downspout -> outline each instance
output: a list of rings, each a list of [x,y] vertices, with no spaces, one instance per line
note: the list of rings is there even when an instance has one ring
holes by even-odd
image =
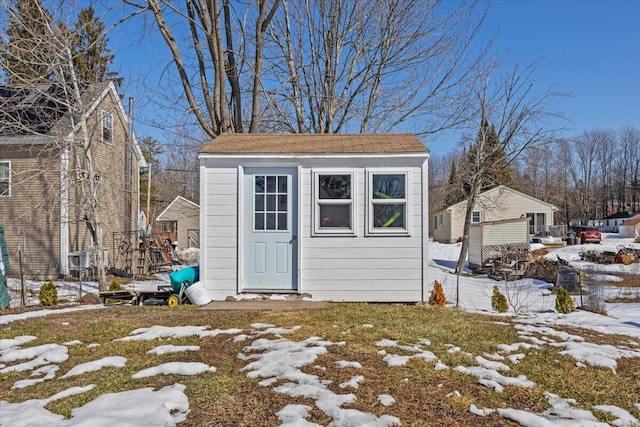
[[[69,190],[70,186],[69,177],[69,148],[71,141],[72,135],[68,135],[60,151],[60,274],[65,276],[70,274],[68,259],[69,255]]]

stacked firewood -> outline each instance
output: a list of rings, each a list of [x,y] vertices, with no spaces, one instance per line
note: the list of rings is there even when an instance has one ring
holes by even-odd
[[[559,257],[555,260],[550,260],[543,257],[539,257],[532,260],[524,274],[524,277],[537,279],[545,281],[549,283],[556,283],[558,272],[561,266],[567,266],[568,262]]]

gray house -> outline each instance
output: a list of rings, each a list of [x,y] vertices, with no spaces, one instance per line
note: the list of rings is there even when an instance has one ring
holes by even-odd
[[[416,137],[408,134],[344,135],[325,135],[223,134],[200,150],[201,222],[200,280],[211,299],[218,300],[244,293],[310,294],[315,300],[423,302],[432,288],[427,279],[427,175],[428,151]]]

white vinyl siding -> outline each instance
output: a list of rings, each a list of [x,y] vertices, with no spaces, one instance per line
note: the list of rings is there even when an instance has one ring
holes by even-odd
[[[200,247],[201,251],[200,268],[200,278],[205,288],[213,299],[223,299],[229,295],[237,294],[238,264],[237,254],[238,246],[237,218],[238,206],[237,200],[238,182],[238,169],[236,165],[224,165],[215,167],[214,166],[201,167],[201,204]]]
[[[314,224],[311,213],[314,208],[312,194],[313,168],[302,167],[300,206],[301,210],[300,233],[301,237],[300,292],[308,293],[315,299],[341,301],[420,301],[423,271],[422,230],[421,161],[416,160],[414,165],[403,169],[399,167],[388,170],[376,169],[376,173],[396,173],[400,171],[407,176],[407,214],[410,218],[410,236],[368,235],[365,219],[367,212],[367,170],[363,161],[353,171],[355,184],[352,188],[355,201],[355,238],[346,239],[335,236],[324,238],[312,238]],[[355,166],[354,160],[343,161]]]
[[[0,197],[11,197],[11,161],[0,161]]]

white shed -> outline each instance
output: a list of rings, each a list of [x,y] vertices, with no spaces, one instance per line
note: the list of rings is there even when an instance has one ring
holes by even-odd
[[[200,281],[212,299],[218,300],[244,293],[310,294],[314,300],[412,302],[425,301],[431,288],[427,281],[428,150],[411,134],[327,135],[222,134],[199,152],[201,196],[200,228],[201,232]]]

